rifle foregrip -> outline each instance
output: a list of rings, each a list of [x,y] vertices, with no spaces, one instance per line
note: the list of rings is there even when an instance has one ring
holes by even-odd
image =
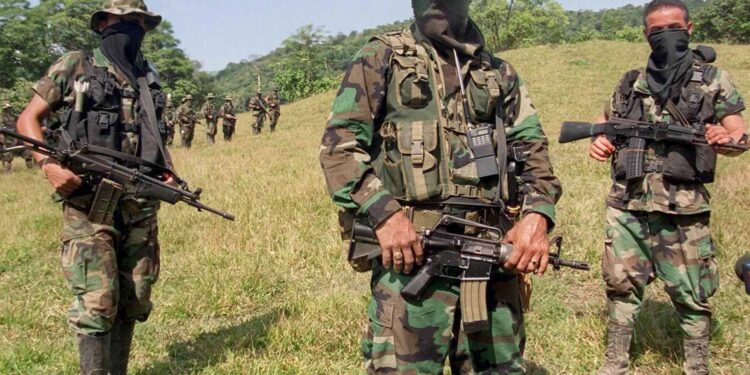
[[[431,270],[432,264],[429,259],[428,259],[425,265],[420,270],[404,287],[401,292],[402,297],[409,299],[420,299],[422,295],[431,282],[433,278]]]

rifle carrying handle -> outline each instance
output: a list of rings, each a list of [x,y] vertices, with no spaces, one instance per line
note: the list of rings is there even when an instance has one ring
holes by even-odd
[[[401,292],[402,297],[409,299],[419,299],[431,282],[433,278],[431,270],[432,262],[429,258],[423,267],[419,271],[404,287]]]

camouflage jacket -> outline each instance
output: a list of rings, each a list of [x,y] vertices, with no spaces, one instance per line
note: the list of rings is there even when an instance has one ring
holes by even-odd
[[[184,124],[191,125],[195,123],[196,121],[195,113],[190,103],[187,102],[180,105],[177,109],[177,119],[180,124]]]
[[[268,104],[269,110],[273,110],[276,111],[280,110],[280,102],[279,98],[276,94],[272,93],[265,98],[266,103]]]
[[[660,172],[648,171],[643,178],[628,182],[615,180],[608,196],[607,205],[615,208],[634,211],[659,212],[682,215],[696,214],[710,211],[708,190],[702,183],[666,183],[664,175]],[[704,76],[698,90],[704,94],[704,104],[708,105],[712,118],[707,119],[707,123],[720,124],[721,120],[730,115],[740,113],[745,109],[744,101],[736,88],[732,78],[726,71],[710,66],[708,75]],[[618,84],[610,104],[611,117],[627,117],[626,113],[620,113],[624,99],[619,88],[627,85],[629,77],[637,76],[631,88],[641,100],[643,116],[641,120],[656,123],[668,123],[673,122],[672,116],[665,108],[661,108],[651,94],[644,69],[626,73]],[[649,145],[646,154],[646,164],[652,163],[663,156],[664,150],[662,146]],[[612,161],[612,169],[618,163],[616,155]],[[672,186],[676,195],[670,198]]]
[[[257,97],[253,97],[249,100],[248,104],[248,108],[253,111],[255,115],[260,115],[258,114],[264,113],[263,107],[267,105],[264,103],[263,99],[261,99]]]
[[[166,126],[169,127],[174,127],[176,120],[176,110],[173,105],[168,105],[165,109],[163,115],[163,120]]]
[[[9,110],[0,113],[0,128],[10,129],[8,130],[16,131],[16,127],[17,117]],[[0,135],[0,146],[11,147],[16,145],[16,140],[12,138]]]
[[[329,191],[335,203],[375,227],[402,208],[398,200],[409,202],[439,201],[458,196],[491,202],[497,191],[498,177],[479,179],[466,138],[466,124],[463,118],[455,70],[424,38],[417,39],[409,30],[375,38],[359,51],[348,68],[336,98],[322,141],[320,159]],[[561,184],[554,174],[548,155],[548,142],[523,82],[509,63],[485,54],[482,63],[477,56],[461,68],[469,86],[471,109],[478,121],[495,123],[495,105],[499,100],[504,112],[501,116],[508,144],[522,145],[528,160],[520,178],[525,196],[521,213],[536,212],[545,215],[554,224],[556,203],[562,192]],[[409,57],[405,50],[414,50],[420,58]],[[453,82],[449,92],[440,82]],[[450,66],[453,73],[443,73]],[[402,40],[411,46],[404,48]]]
[[[212,102],[210,101],[206,101],[201,108],[201,115],[206,118],[211,117],[215,120],[217,117],[217,109],[216,105]]]
[[[234,120],[236,115],[234,105],[231,103],[224,103],[221,107],[219,111],[219,117],[222,118],[226,120]]]

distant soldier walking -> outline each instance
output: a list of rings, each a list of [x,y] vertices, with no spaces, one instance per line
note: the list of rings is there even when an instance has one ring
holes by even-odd
[[[152,288],[159,278],[160,263],[157,216],[159,201],[140,197],[136,193],[97,174],[68,170],[53,158],[34,153],[48,181],[63,198],[62,215],[62,270],[71,292],[72,302],[68,315],[69,326],[76,332],[81,374],[126,375],[135,323],[147,321],[152,310]],[[149,11],[142,0],[109,0],[90,19],[90,28],[101,36],[100,46],[92,51],[75,51],[64,54],[33,87],[34,95],[18,121],[19,133],[41,141],[43,137],[41,122],[60,108],[67,114],[61,129],[76,144],[84,143],[95,146],[113,155],[113,162],[120,164],[143,163],[140,170],[144,175],[176,185],[171,160],[159,133],[158,112],[163,101],[158,76],[141,54],[140,47],[147,32],[157,27],[163,18]]]
[[[182,99],[182,103],[177,110],[177,116],[179,123],[181,135],[181,146],[187,148],[191,148],[194,135],[196,120],[196,116],[192,107],[192,103],[193,99],[191,95],[188,95]]]
[[[207,143],[210,144],[215,144],[215,137],[217,133],[218,111],[216,106],[214,102],[215,97],[213,93],[209,93],[206,99],[206,101],[201,108],[201,115],[204,117],[206,125],[205,124],[206,129]]]
[[[607,286],[606,292],[609,313],[608,340],[604,364],[599,371],[599,375],[622,375],[628,373],[630,344],[646,287],[657,278],[664,282],[666,291],[677,311],[684,337],[684,372],[689,375],[709,374],[709,337],[711,333],[712,310],[708,302],[719,286],[716,252],[709,229],[710,219],[709,193],[704,184],[714,182],[718,145],[747,143],[746,126],[742,115],[745,105],[729,74],[711,64],[716,56],[712,49],[702,46],[693,51],[688,47],[693,28],[687,7],[680,0],[657,0],[647,4],[644,16],[645,33],[652,50],[647,68],[627,72],[616,87],[609,110],[600,120],[615,118],[647,122],[661,126],[667,124],[705,132],[709,146],[684,145],[665,141],[647,141],[634,137],[616,145],[607,137],[599,137],[590,145],[590,157],[603,162],[612,157],[613,184],[607,200],[606,229],[602,273]]]
[[[267,113],[267,106],[264,102],[261,91],[258,91],[255,97],[251,98],[248,103],[248,108],[252,111],[254,120],[253,125],[252,123],[253,134],[257,135],[260,134],[264,124],[264,119]]]
[[[165,128],[164,141],[167,146],[172,146],[175,133],[175,124],[177,121],[176,113],[176,109],[173,102],[170,94],[168,97],[166,107],[163,114],[163,121]]]
[[[20,157],[25,160],[27,168],[33,168],[34,164],[31,152],[27,150],[21,150],[19,151],[7,152],[0,154],[0,161],[2,161],[3,171],[7,173],[11,172],[12,168],[12,162],[15,157]],[[16,131],[17,116],[13,112],[13,108],[10,102],[4,102],[2,106],[2,112],[0,115],[0,127]],[[19,142],[10,138],[5,139],[0,139],[3,147],[6,148],[18,146]]]
[[[219,111],[219,116],[222,120],[222,125],[224,137],[224,141],[231,141],[234,134],[236,128],[236,124],[237,120],[234,106],[232,100],[231,96],[226,96],[223,104]]]
[[[270,131],[273,133],[274,132],[281,114],[281,103],[280,99],[278,95],[278,88],[274,88],[270,94],[264,99],[268,105],[270,127]]]

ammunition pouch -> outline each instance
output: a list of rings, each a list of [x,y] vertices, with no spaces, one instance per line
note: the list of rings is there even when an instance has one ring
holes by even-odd
[[[717,152],[710,146],[696,146],[668,145],[667,152],[663,173],[666,180],[673,183],[710,183],[714,182],[717,159]]]

